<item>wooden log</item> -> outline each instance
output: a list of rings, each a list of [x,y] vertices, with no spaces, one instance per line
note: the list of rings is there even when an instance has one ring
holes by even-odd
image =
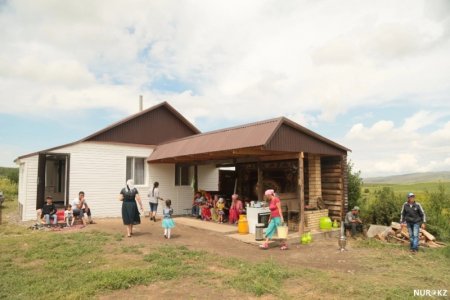
[[[342,185],[339,183],[322,183],[322,190],[338,190],[342,189]]]
[[[322,189],[322,195],[342,195],[343,193],[343,191],[342,190],[330,189]]]
[[[427,239],[431,241],[435,241],[437,239],[434,236],[425,230],[424,229],[420,229],[420,231]]]
[[[342,195],[322,195],[324,201],[338,201],[342,200]]]
[[[400,234],[404,237],[408,239],[410,239],[410,237],[408,231],[406,229],[402,229],[400,232]]]
[[[376,236],[375,234],[375,238],[379,240],[384,242],[385,241],[386,241],[385,237],[380,233],[379,232]]]
[[[390,238],[392,238],[400,242],[405,243],[409,242],[410,241],[404,240],[402,239],[394,236],[390,236]]]
[[[427,246],[428,246],[432,248],[439,248],[444,246],[438,245],[440,244],[434,242],[430,240],[429,240],[426,242]]]
[[[325,177],[327,178],[322,177],[321,180],[322,184],[331,183],[342,183],[342,178],[340,177]]]

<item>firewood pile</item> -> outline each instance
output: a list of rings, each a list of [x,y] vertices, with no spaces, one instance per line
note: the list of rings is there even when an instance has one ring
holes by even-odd
[[[390,226],[383,232],[376,235],[375,234],[375,238],[382,241],[392,243],[409,244],[410,242],[409,235],[408,231],[406,227],[402,228],[400,223],[392,222]],[[419,238],[419,246],[427,247],[432,248],[438,248],[447,246],[444,243],[436,241],[436,238],[430,233],[423,229],[420,229]]]

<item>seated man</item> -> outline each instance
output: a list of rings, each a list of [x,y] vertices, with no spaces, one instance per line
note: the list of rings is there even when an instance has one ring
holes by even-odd
[[[50,223],[50,218],[54,219],[53,220],[53,224],[57,224],[58,223],[57,218],[56,212],[57,212],[56,206],[53,204],[52,200],[53,200],[51,196],[47,196],[46,199],[46,203],[42,208],[42,215],[44,216],[45,222],[48,226]]]
[[[362,221],[359,217],[359,207],[355,206],[351,211],[346,214],[344,223],[345,229],[351,229],[351,234],[353,238],[354,238],[357,232],[358,231],[363,232],[363,226]]]
[[[84,217],[85,212],[88,215],[89,223],[93,223],[91,217],[90,209],[86,202],[85,197],[85,193],[81,190],[78,197],[73,200],[71,204],[72,206],[73,211],[73,215],[74,217],[79,216],[81,219],[84,225],[86,225],[86,221]]]

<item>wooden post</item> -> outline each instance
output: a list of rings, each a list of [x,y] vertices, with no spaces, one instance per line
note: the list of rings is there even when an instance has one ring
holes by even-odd
[[[198,191],[198,167],[196,164],[194,167],[194,193]]]
[[[257,192],[259,201],[263,201],[264,200],[263,179],[263,175],[262,166],[261,162],[258,162],[257,165],[258,186],[258,190]]]
[[[304,202],[304,160],[303,162],[304,157],[304,153],[300,151],[298,158],[299,162],[299,166],[298,171],[299,172],[298,177],[298,190],[300,205],[299,204],[300,210],[300,217],[299,232],[301,236],[304,232],[305,223]]]

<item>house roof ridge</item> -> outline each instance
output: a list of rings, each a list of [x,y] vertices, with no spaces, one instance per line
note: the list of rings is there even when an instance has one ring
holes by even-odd
[[[201,133],[181,138],[165,142],[157,145],[158,146],[184,140],[198,137],[205,136],[212,134],[224,132],[236,130],[260,125],[270,123],[276,122],[280,122],[281,121],[283,117],[276,117],[278,118],[273,118],[254,122],[245,124],[238,125],[221,129],[218,129]]]

